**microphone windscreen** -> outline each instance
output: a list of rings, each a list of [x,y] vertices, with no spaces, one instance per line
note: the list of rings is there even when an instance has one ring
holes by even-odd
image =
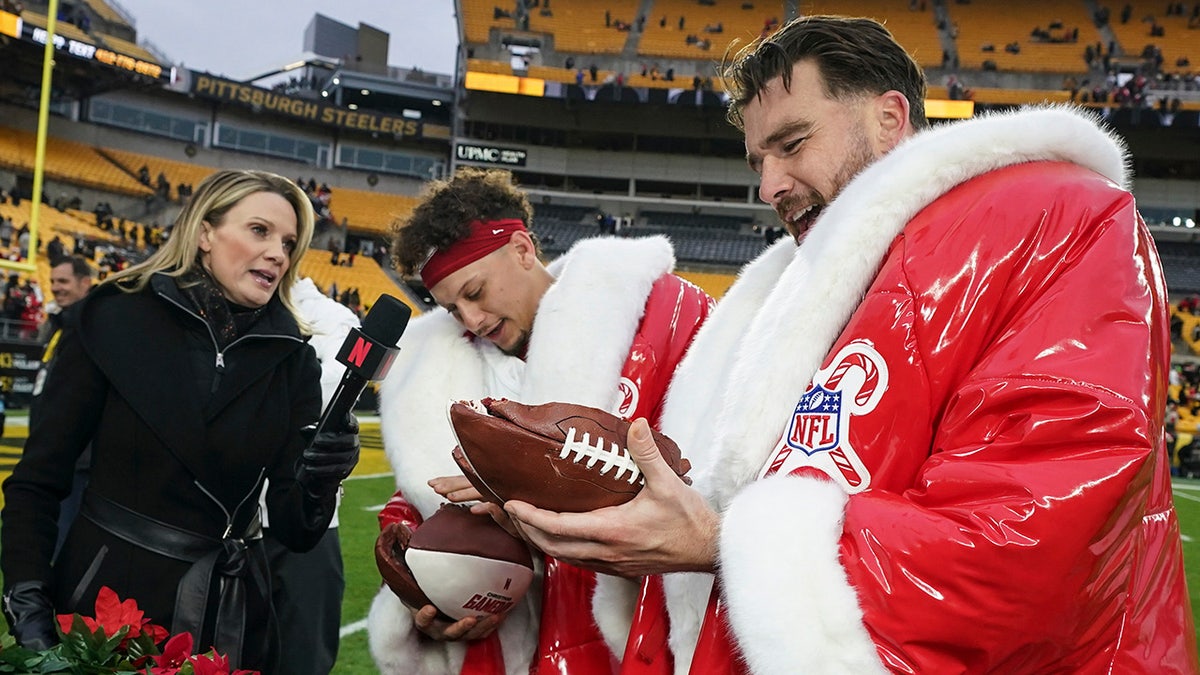
[[[395,347],[406,328],[411,315],[411,308],[391,295],[382,294],[364,317],[361,326],[361,332],[371,339],[388,347]]]

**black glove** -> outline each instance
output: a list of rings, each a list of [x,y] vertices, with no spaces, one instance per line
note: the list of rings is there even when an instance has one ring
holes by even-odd
[[[55,626],[55,612],[50,598],[47,584],[38,580],[13,583],[3,595],[3,611],[10,627],[10,631],[20,645],[28,649],[37,651],[44,650],[56,645],[59,641]]]
[[[306,426],[302,431],[305,437],[311,439],[297,462],[296,473],[297,481],[310,498],[320,500],[335,494],[344,479],[348,477],[359,460],[360,448],[357,419],[352,414],[348,414],[340,425],[330,425],[314,437],[315,425]]]

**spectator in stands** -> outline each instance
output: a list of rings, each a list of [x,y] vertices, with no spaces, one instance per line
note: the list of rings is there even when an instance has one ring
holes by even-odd
[[[969,90],[958,76],[954,75],[949,75],[947,82],[947,86],[948,96],[950,100],[968,100],[973,98],[973,93]]]
[[[151,178],[149,168],[147,165],[143,164],[138,171],[138,177],[139,181],[145,185],[149,186],[151,183]]]
[[[56,233],[50,241],[46,245],[46,249],[47,257],[52,267],[66,255],[65,246],[60,236]]]
[[[54,357],[64,324],[64,311],[84,298],[91,289],[93,282],[93,271],[87,260],[78,255],[57,259],[51,258],[50,287],[53,299],[47,306],[45,319],[40,327],[38,341],[45,345],[39,370],[35,380],[30,408],[29,424],[31,428],[38,423],[42,405],[41,396],[47,375],[54,362]],[[81,454],[76,462],[70,493],[59,505],[58,532],[54,550],[56,555],[65,540],[68,529],[77,516],[88,477],[88,469],[91,463],[90,445]]]
[[[63,328],[61,311],[81,300],[90,290],[93,282],[93,269],[86,259],[79,256],[59,257],[51,256],[50,290],[54,300],[46,306],[46,319],[42,327],[43,342],[50,340],[53,335]]]
[[[275,633],[258,522],[258,495],[268,477],[267,497],[275,536],[293,550],[308,550],[326,533],[341,481],[357,462],[358,442],[354,419],[336,420],[332,429],[309,441],[302,430],[321,414],[319,363],[302,336],[290,295],[297,268],[312,235],[313,217],[304,194],[285,178],[258,171],[219,171],[206,179],[180,214],[177,234],[153,258],[112,277],[79,304],[62,336],[42,396],[53,402],[31,429],[24,453],[4,486],[0,557],[5,589],[3,609],[20,644],[39,650],[56,642],[55,613],[92,614],[97,591],[104,585],[137,603],[156,622],[191,632],[197,645],[213,645],[235,668],[268,669]],[[93,449],[92,471],[82,509],[52,567],[49,561],[57,530],[51,517],[69,490],[75,459],[90,442]]]
[[[535,238],[528,230],[533,208],[508,171],[463,168],[450,179],[432,183],[395,240],[396,265],[407,274],[417,273],[442,308],[413,319],[406,334],[407,348],[402,350],[380,390],[384,444],[400,490],[379,518],[393,528],[399,520],[416,526],[448,497],[455,501],[478,498],[449,456],[454,440],[444,412],[447,397],[505,396],[526,402],[564,400],[605,408],[622,415],[654,416],[674,365],[708,311],[709,297],[672,274],[674,256],[667,238],[584,240],[548,268],[540,262]],[[589,609],[591,575],[550,560],[540,587],[502,617],[440,622],[432,605],[410,612],[386,585],[375,599],[367,622],[372,654],[383,675],[446,672],[446,664],[466,660],[465,672],[510,673],[527,672],[608,673],[612,657],[593,624]],[[478,661],[494,646],[502,646],[504,665]],[[488,644],[467,643],[487,637]]]
[[[27,223],[16,231],[19,255],[19,259],[23,260],[27,258],[28,256],[30,237],[29,227]]]
[[[0,217],[0,245],[6,247],[10,246],[15,232],[13,222],[10,217],[4,216],[6,217]]]
[[[926,129],[922,72],[884,27],[873,20],[814,16],[792,21],[768,41],[750,44],[727,68],[731,120],[743,130],[749,164],[760,176],[759,197],[773,207],[795,241],[782,240],[743,270],[675,373],[662,427],[692,462],[693,487],[682,482],[660,457],[643,422],[634,423],[627,441],[646,483],[632,502],[590,513],[554,513],[511,501],[505,507],[531,544],[560,559],[622,577],[677,572],[664,578],[670,621],[654,601],[640,604],[627,642],[652,651],[664,625],[670,625],[676,672],[853,673],[978,671],[1195,673],[1198,661],[1179,533],[1162,439],[1169,348],[1165,287],[1152,236],[1136,212],[1124,146],[1087,114],[1067,109],[1028,109]]]

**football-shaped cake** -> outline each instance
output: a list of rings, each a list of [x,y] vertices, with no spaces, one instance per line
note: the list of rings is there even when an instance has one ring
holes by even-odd
[[[504,613],[523,597],[533,579],[533,560],[524,542],[512,536],[488,516],[472,514],[466,506],[446,504],[414,531],[401,523],[388,524],[378,537],[375,548],[376,562],[384,581],[405,604],[418,609],[427,605],[437,607],[441,620],[454,621],[470,616],[480,616]]]
[[[452,453],[461,470],[486,500],[500,504],[508,500],[522,500],[544,509],[562,512],[581,512],[622,504],[633,498],[643,486],[644,478],[626,446],[630,422],[605,411],[587,406],[557,402],[538,405],[527,405],[504,399],[450,402],[449,419],[459,444]],[[653,430],[653,439],[664,459],[686,483],[690,465],[672,440]]]

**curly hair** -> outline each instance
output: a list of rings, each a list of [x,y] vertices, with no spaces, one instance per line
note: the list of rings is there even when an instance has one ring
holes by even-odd
[[[742,48],[724,68],[722,79],[731,99],[727,112],[728,121],[744,132],[743,111],[750,102],[762,94],[763,89],[775,78],[781,77],[784,89],[790,91],[792,67],[803,59],[814,59],[824,82],[825,93],[831,98],[842,99],[866,94],[877,95],[895,89],[909,99],[909,119],[915,130],[929,127],[924,108],[926,82],[922,70],[882,24],[872,19],[835,16],[807,16],[792,20],[771,36],[757,39]]]
[[[462,167],[450,179],[433,181],[425,189],[420,202],[406,221],[397,222],[393,227],[393,260],[397,268],[407,275],[416,274],[434,250],[444,250],[469,235],[471,221],[519,218],[529,229],[533,215],[533,209],[525,193],[518,188],[511,172],[506,170]],[[537,238],[530,232],[536,247]]]

